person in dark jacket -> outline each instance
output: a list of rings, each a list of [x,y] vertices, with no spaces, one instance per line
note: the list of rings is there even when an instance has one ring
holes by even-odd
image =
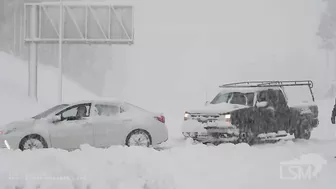
[[[335,124],[336,110],[336,101],[335,99],[335,104],[333,110],[332,111],[331,120],[332,124]]]

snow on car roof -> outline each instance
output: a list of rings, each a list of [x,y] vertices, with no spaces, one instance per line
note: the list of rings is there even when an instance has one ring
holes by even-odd
[[[97,97],[99,98],[84,99],[76,101],[69,102],[66,104],[71,104],[71,105],[75,104],[88,103],[94,103],[92,102],[97,103],[123,103],[124,101],[122,100],[110,97]]]
[[[238,88],[225,88],[221,90],[221,93],[239,92],[246,93],[257,92],[270,89],[276,90],[280,90],[280,87],[244,87],[240,88],[236,87]]]

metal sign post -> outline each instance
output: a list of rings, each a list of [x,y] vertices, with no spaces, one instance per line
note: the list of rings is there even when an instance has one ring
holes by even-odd
[[[29,92],[29,96],[37,100],[37,43],[30,43],[29,46]],[[37,38],[37,7],[33,5],[30,11],[30,31],[29,29],[30,38],[34,40],[35,39]]]
[[[63,43],[63,27],[64,23],[63,18],[64,13],[63,10],[63,2],[64,1],[60,0],[60,12],[59,19],[60,17],[59,26],[59,61],[58,65],[59,69],[59,103],[62,103],[63,99],[63,86],[62,88],[63,82],[63,67],[62,69],[63,49],[62,47]]]

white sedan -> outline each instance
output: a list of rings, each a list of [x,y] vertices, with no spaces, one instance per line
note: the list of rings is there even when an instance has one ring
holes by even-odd
[[[29,149],[48,148],[57,148],[69,150],[77,149],[83,144],[88,144],[94,147],[105,148],[115,145],[138,146],[155,146],[168,140],[168,131],[165,122],[165,117],[161,114],[152,113],[129,103],[117,100],[101,101],[94,100],[90,101],[85,101],[69,104],[62,104],[51,108],[32,118],[11,123],[0,128],[0,147],[4,148],[25,150]]]

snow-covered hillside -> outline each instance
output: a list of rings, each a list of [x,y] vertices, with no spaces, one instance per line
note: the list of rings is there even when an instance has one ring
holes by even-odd
[[[58,90],[58,72],[55,68],[42,65],[38,65],[38,95],[39,103],[36,102],[28,97],[28,66],[27,62],[21,61],[13,56],[0,51],[0,101],[2,106],[0,110],[1,116],[0,124],[2,124],[25,117],[34,115],[39,112],[53,105],[57,104]],[[64,77],[63,80],[63,93],[64,101],[69,101],[95,97],[95,95],[82,88],[72,81]]]

